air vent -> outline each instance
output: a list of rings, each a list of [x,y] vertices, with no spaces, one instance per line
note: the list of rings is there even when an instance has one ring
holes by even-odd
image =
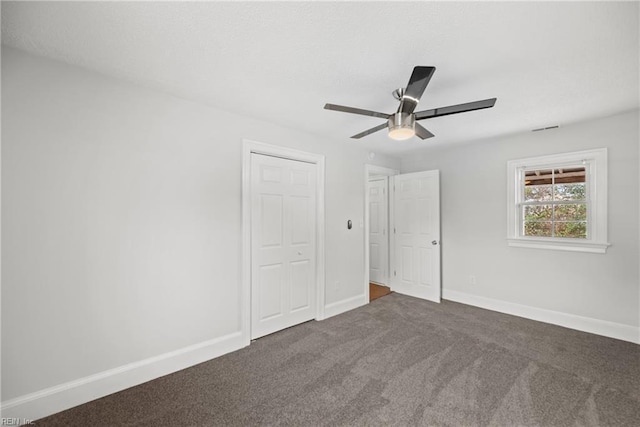
[[[546,130],[555,129],[559,128],[559,125],[555,125],[553,126],[545,127],[534,129],[533,128],[532,132],[537,132]]]

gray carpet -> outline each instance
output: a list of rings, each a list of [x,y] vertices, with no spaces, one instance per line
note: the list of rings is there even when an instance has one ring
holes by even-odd
[[[181,426],[284,425],[307,426],[362,425],[398,425],[504,426],[525,425],[552,426],[640,426],[640,346],[446,301],[436,304],[392,293],[366,306],[321,322],[309,322],[257,340],[246,348],[213,360],[37,421],[37,426]]]

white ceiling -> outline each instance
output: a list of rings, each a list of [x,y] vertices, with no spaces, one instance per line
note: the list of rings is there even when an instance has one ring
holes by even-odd
[[[374,151],[399,154],[444,143],[456,143],[600,117],[639,108],[639,2],[544,2],[540,3],[376,2],[335,3],[321,2],[250,3],[86,2],[2,2],[2,39],[5,44],[126,79],[224,109],[355,144],[361,144]],[[326,102],[391,113],[398,107],[390,92],[406,85],[414,65],[436,66],[437,70],[416,110],[421,110],[489,98],[498,97],[495,108],[421,121],[437,137],[427,140],[391,141],[384,130],[356,142],[348,137],[381,123],[381,119],[323,110]]]

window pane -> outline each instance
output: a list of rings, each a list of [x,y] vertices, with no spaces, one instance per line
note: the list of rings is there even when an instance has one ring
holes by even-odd
[[[552,222],[530,222],[524,221],[524,236],[539,236],[552,237]]]
[[[534,206],[524,206],[524,213],[523,217],[525,221],[543,221],[552,219],[552,205],[538,205]]]
[[[553,198],[552,185],[525,185],[524,194],[526,202],[533,201],[551,201]]]
[[[555,205],[555,221],[586,221],[587,217],[587,208],[585,204],[568,204],[564,205]]]
[[[553,170],[550,169],[546,170],[539,170],[527,171],[525,172],[524,181],[525,186],[529,186],[546,185],[552,184]]]
[[[579,222],[559,222],[555,223],[555,237],[572,238],[586,238],[586,222]]]
[[[586,170],[584,166],[568,166],[570,167],[559,168],[554,170],[554,184],[563,184],[584,183],[586,180]]]
[[[554,186],[554,200],[570,200],[581,201],[586,199],[586,188],[585,183],[577,183],[575,184],[558,184]]]

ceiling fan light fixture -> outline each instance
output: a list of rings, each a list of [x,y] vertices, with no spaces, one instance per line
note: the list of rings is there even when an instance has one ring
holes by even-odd
[[[399,128],[390,129],[388,134],[390,138],[394,139],[395,140],[405,140],[415,136],[415,131],[413,128],[407,127],[397,127]]]
[[[415,119],[413,114],[402,113],[400,112],[390,116],[388,120],[389,137],[395,140],[405,140],[415,136]]]

